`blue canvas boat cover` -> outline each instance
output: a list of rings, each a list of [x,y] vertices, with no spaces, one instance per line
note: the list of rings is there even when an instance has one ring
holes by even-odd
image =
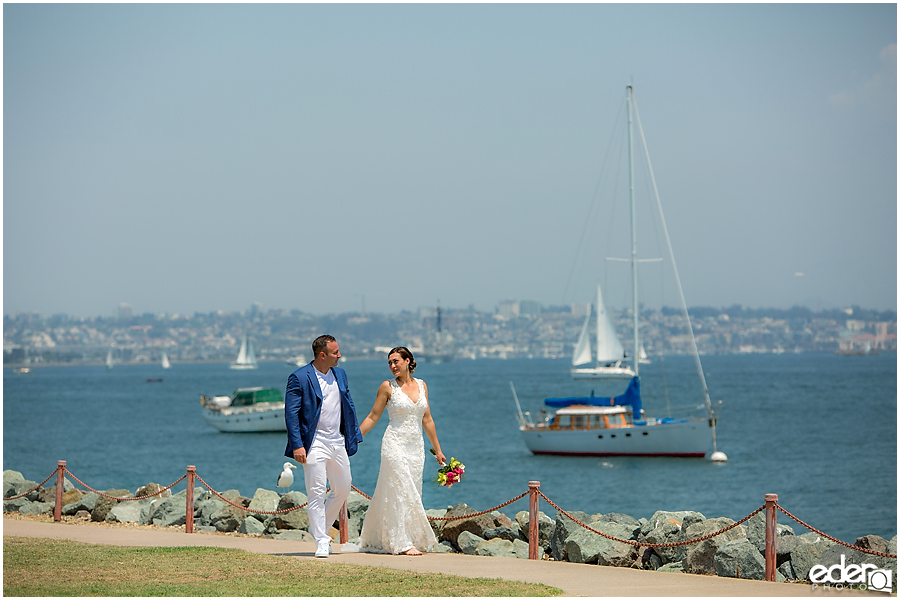
[[[561,408],[575,405],[604,406],[628,405],[632,406],[633,421],[637,422],[641,420],[641,413],[642,405],[640,395],[639,377],[633,377],[624,393],[615,397],[600,397],[594,396],[592,392],[590,397],[548,398],[544,400],[545,405],[555,408]]]

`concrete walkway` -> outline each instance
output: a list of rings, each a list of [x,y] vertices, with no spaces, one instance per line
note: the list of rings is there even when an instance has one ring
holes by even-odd
[[[572,596],[682,597],[687,596],[799,596],[816,597],[840,595],[879,594],[875,592],[813,590],[811,585],[764,582],[677,573],[670,573],[559,562],[473,556],[459,554],[437,553],[414,557],[340,552],[340,544],[333,544],[334,554],[327,560],[341,563],[474,577],[494,578],[544,584],[558,588]],[[65,539],[87,543],[126,546],[206,546],[240,549],[255,553],[290,556],[303,560],[314,560],[314,543],[196,533],[191,534],[163,529],[112,527],[43,522],[3,517],[3,536]]]

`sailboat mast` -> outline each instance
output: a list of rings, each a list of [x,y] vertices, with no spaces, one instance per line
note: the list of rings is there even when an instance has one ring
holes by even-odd
[[[633,292],[633,323],[634,341],[632,361],[635,376],[639,378],[639,355],[638,310],[637,258],[636,247],[636,217],[634,197],[633,141],[633,119],[632,114],[633,88],[629,84],[627,88],[628,96],[628,142],[629,164],[629,194],[631,214],[632,260],[631,259]]]

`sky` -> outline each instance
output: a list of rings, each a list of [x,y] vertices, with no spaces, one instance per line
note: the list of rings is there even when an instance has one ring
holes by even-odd
[[[502,299],[533,300],[549,306],[591,302],[599,282],[612,309],[630,304],[629,266],[605,258],[630,256],[628,206],[602,190],[623,188],[621,138],[627,84],[632,86],[687,306],[897,309],[897,9],[895,4],[393,4],[3,4],[3,312],[108,316],[123,302],[137,314],[245,311],[253,304],[320,314],[360,311],[391,313],[435,305],[491,311]],[[672,278],[659,263],[640,263],[640,293],[674,307]],[[638,229],[638,259],[661,257],[658,225]],[[635,190],[648,183],[636,170]]]

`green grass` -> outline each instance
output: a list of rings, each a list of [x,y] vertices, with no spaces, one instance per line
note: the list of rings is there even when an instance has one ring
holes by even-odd
[[[3,537],[3,596],[401,596],[553,596],[561,594],[561,590],[540,584],[434,574],[424,574],[392,569],[368,567],[286,557],[255,554],[240,550],[203,547],[125,547],[87,544],[65,540],[33,538]]]

